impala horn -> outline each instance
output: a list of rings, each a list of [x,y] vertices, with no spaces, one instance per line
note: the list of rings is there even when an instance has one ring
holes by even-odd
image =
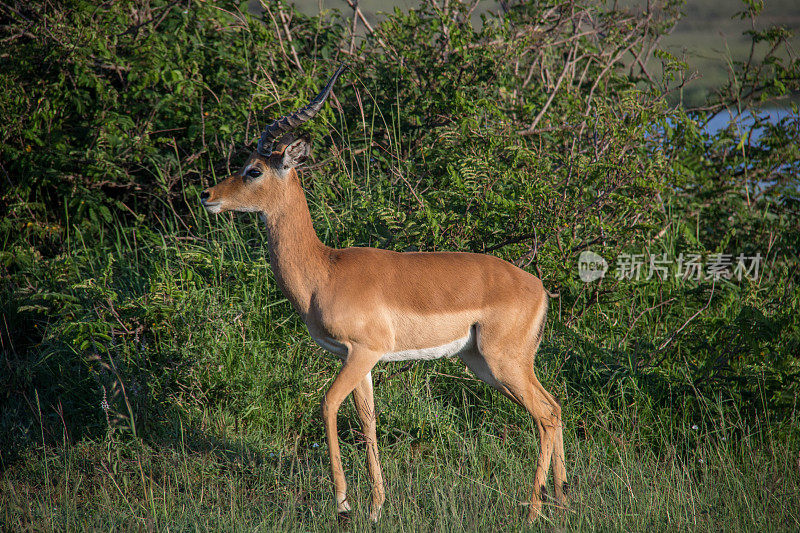
[[[283,135],[298,127],[312,118],[320,111],[331,90],[337,79],[347,67],[343,62],[339,67],[327,83],[323,90],[305,106],[293,113],[284,116],[267,125],[262,133],[257,146],[257,153],[263,156],[269,156],[272,150],[272,143]],[[269,143],[269,150],[264,149]]]

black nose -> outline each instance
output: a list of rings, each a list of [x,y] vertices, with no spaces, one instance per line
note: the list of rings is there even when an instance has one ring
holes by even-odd
[[[200,197],[201,200],[205,200],[209,198],[210,195],[208,191],[207,190],[203,190],[205,191],[201,192]]]

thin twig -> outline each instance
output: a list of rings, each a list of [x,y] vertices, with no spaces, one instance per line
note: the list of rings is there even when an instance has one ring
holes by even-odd
[[[631,324],[628,330],[624,336],[618,344],[618,348],[625,342],[629,334],[632,332],[635,325],[640,318],[646,313],[661,307],[675,300],[677,298],[673,297],[656,305],[645,309],[638,314]]]
[[[278,7],[278,14],[281,19],[282,25],[285,32],[286,37],[296,65],[299,71],[303,72],[304,70],[300,61],[296,50],[294,44],[294,40],[291,32],[289,26],[290,19],[289,18],[284,11],[282,6],[280,4]]]
[[[379,45],[383,48],[387,48],[385,42],[379,37],[375,36],[374,28],[369,22],[363,13],[358,5],[358,0],[346,0],[348,6],[354,10],[354,14],[359,18],[369,34],[374,36]]]
[[[543,116],[551,104],[561,85],[566,75],[570,68],[577,49],[577,41],[576,45],[572,48],[553,90],[545,103],[529,127],[524,130],[519,131],[518,134],[525,136],[536,133],[536,127]]]
[[[666,340],[662,344],[656,351],[658,352],[664,349],[681,331],[687,327],[689,323],[693,320],[709,307],[710,304],[713,297],[715,286],[715,281],[717,280],[712,280],[712,286],[711,293],[708,300],[704,306],[695,313],[679,328]]]

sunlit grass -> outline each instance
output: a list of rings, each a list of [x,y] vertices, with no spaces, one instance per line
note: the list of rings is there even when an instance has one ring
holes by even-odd
[[[275,451],[254,435],[214,434],[185,426],[176,418],[173,430],[157,441],[88,440],[74,446],[37,448],[0,477],[0,510],[4,524],[12,529],[63,530],[156,528],[203,530],[328,530],[337,527],[325,445],[317,445],[318,434]],[[731,444],[713,431],[660,427],[668,439],[656,449],[635,435],[592,423],[581,425],[575,417],[569,417],[566,440],[572,496],[570,508],[563,512],[550,504],[533,530],[709,530],[791,531],[800,524],[800,483],[794,455],[779,441],[768,445],[751,437]],[[388,499],[378,531],[459,531],[525,529],[524,513],[534,466],[536,445],[528,425],[512,426],[500,435],[478,424],[433,427],[428,438],[380,439]],[[354,444],[355,431],[344,438],[343,457],[354,507],[352,530],[369,529],[366,507],[369,489],[362,445]],[[352,414],[344,416],[343,428],[355,424]],[[770,431],[763,427],[756,436],[769,439]]]

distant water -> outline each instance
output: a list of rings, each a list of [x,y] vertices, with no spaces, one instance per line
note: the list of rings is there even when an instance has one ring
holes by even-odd
[[[788,108],[766,108],[753,111],[749,109],[739,114],[733,109],[721,112],[705,125],[705,130],[710,134],[714,134],[726,128],[732,123],[737,136],[742,136],[748,133],[758,117],[764,122],[774,124],[785,118],[791,118],[793,126],[800,129],[800,115],[794,113]],[[750,137],[750,141],[757,141],[763,132],[763,126],[753,130]],[[771,184],[767,180],[750,184],[756,191]],[[783,189],[782,195],[788,194],[788,190],[800,193],[800,184],[796,184],[793,189]],[[784,165],[781,169],[788,169],[789,165]]]
[[[800,116],[793,114],[791,109],[787,108],[766,108],[755,110],[746,109],[740,115],[735,109],[729,109],[718,114],[704,127],[707,132],[712,134],[724,129],[730,124],[734,124],[734,127],[739,134],[746,134],[754,124],[756,116],[770,123],[776,123],[787,117],[794,117],[800,128]],[[756,140],[761,134],[761,128],[757,128],[752,135],[752,140]]]

